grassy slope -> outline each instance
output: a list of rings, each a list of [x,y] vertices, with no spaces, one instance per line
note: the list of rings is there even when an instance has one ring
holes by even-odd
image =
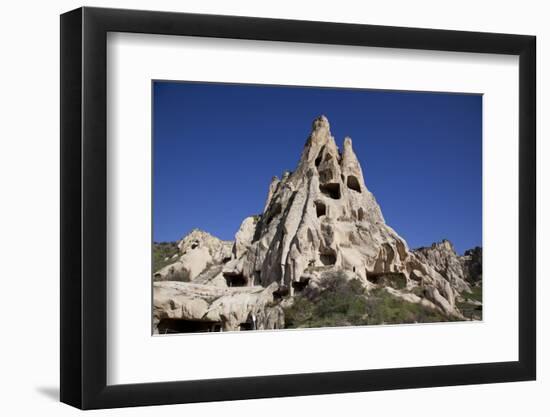
[[[175,259],[171,259],[173,255],[178,253],[177,242],[153,242],[153,272],[157,271],[163,267],[174,262]],[[165,261],[166,257],[170,258]]]
[[[467,318],[471,318],[477,320],[482,320],[482,306],[476,306],[466,302],[458,302],[457,306],[461,311],[463,315]],[[472,293],[463,293],[461,294],[463,298],[472,300],[482,302],[482,286],[476,287],[472,287]]]

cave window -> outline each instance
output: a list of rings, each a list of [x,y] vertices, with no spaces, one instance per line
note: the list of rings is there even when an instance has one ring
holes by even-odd
[[[315,161],[315,165],[317,168],[320,164],[322,160],[322,158],[320,154],[316,159]]]
[[[228,287],[243,287],[247,286],[248,282],[248,281],[242,274],[236,275],[228,275],[224,274],[224,277],[226,281]]]
[[[288,287],[284,286],[280,286],[277,290],[273,292],[273,296],[275,300],[279,300],[288,295],[289,293]]]
[[[333,253],[323,253],[325,254],[320,254],[320,260],[323,265],[327,266],[334,265],[336,262],[336,255]]]
[[[241,323],[239,326],[239,330],[241,331],[245,331],[254,330],[254,323],[251,321],[246,321],[248,322]]]
[[[364,212],[363,208],[359,208],[358,211],[358,215],[357,213],[358,219],[359,221],[363,221],[364,219]]]
[[[192,249],[194,249],[198,247],[199,245],[200,244],[196,241],[192,243],[191,248]]]
[[[327,184],[320,184],[319,186],[321,193],[333,199],[340,199],[341,195],[340,190],[340,185],[337,183],[331,183]]]
[[[358,180],[356,176],[350,175],[347,178],[347,187],[350,189],[358,192],[361,193],[361,188]]]
[[[326,215],[326,206],[323,202],[319,201],[316,201],[315,204],[316,209],[316,213],[317,217],[320,217]]]
[[[270,224],[272,220],[282,212],[282,205],[278,202],[274,204],[273,208],[272,208],[267,220],[267,224]]]
[[[159,334],[188,333],[213,332],[221,332],[221,323],[212,321],[191,320],[166,318],[159,321],[158,328]]]
[[[380,282],[381,278],[381,274],[376,274],[370,273],[367,271],[366,277],[367,275],[367,280],[373,284],[378,285]]]
[[[324,145],[319,152],[319,153],[315,160],[315,166],[318,168],[322,160],[322,156],[324,148]]]
[[[292,286],[296,292],[301,292],[306,288],[308,284],[310,279],[308,278],[304,279],[299,280],[301,281],[294,281],[292,284]]]

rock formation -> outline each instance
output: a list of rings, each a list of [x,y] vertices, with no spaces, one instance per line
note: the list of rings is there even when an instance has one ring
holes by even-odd
[[[273,304],[274,299],[273,293],[277,288],[276,284],[264,288],[259,287],[222,288],[207,285],[178,282],[163,281],[154,283],[153,333],[164,333],[168,331],[223,331],[277,329],[284,327],[284,315],[281,307]]]
[[[464,255],[461,258],[461,262],[463,267],[465,278],[472,284],[477,286],[481,284],[482,276],[482,247],[476,247],[466,251]]]
[[[415,255],[426,264],[429,265],[446,278],[451,284],[455,288],[460,292],[465,292],[470,293],[470,286],[480,282],[482,278],[482,249],[479,247],[467,250],[463,256],[459,256],[456,252],[451,242],[444,239],[443,241],[434,243],[429,247],[422,247],[414,250]]]
[[[366,285],[376,285],[385,274],[400,274],[406,282],[407,290],[420,286],[424,288],[426,297],[446,313],[459,318],[460,314],[454,305],[455,295],[463,288],[453,288],[451,283],[429,265],[423,262],[409,250],[405,241],[385,222],[379,206],[365,184],[361,167],[353,150],[351,138],[345,138],[342,152],[340,152],[331,133],[328,120],[322,116],[314,121],[311,133],[306,143],[296,170],[292,173],[285,173],[281,179],[273,178],[269,187],[268,198],[262,215],[245,219],[236,236],[232,260],[225,265],[223,272],[227,277],[236,277],[240,282],[265,286],[277,281],[282,291],[293,295],[295,289],[312,284],[321,279],[324,271],[339,269],[351,272]]]
[[[438,310],[450,317],[465,319],[454,303],[458,294],[469,290],[468,278],[464,274],[463,264],[448,241],[412,252],[404,240],[386,223],[374,196],[366,187],[361,166],[354,152],[351,138],[345,137],[341,152],[336,144],[326,117],[322,116],[315,120],[295,172],[285,172],[281,179],[274,177],[270,183],[263,213],[243,219],[232,246],[196,229],[180,242],[181,258],[154,274],[156,281],[176,280],[193,282],[172,287],[169,283],[155,283],[155,294],[159,293],[159,302],[155,297],[155,311],[159,311],[158,317],[203,317],[206,310],[223,322],[223,328],[236,329],[236,322],[252,314],[261,316],[260,311],[249,306],[252,293],[256,297],[268,289],[274,299],[294,296],[296,292],[311,291],[322,287],[323,276],[330,272],[341,271],[350,279],[359,279],[365,288],[386,287],[391,294],[408,302],[418,303]],[[191,313],[184,311],[182,302],[176,302],[174,296],[183,300],[192,292],[206,291],[199,286],[208,287],[208,291],[230,291],[231,297],[223,302],[224,306],[232,305],[239,319],[227,320],[228,312],[218,313],[219,307],[206,307],[199,296],[193,296],[193,303],[201,303],[203,310]],[[275,321],[268,319],[263,328],[273,328]],[[239,296],[247,301],[234,301]],[[399,280],[400,285],[389,285]]]
[[[195,229],[178,243],[179,255],[173,263],[155,272],[152,278],[156,281],[191,281],[208,268],[214,265],[218,265],[231,258],[231,252],[232,242],[225,242],[201,230]]]
[[[430,247],[424,247],[414,250],[415,255],[424,263],[429,265],[448,280],[452,286],[460,292],[470,292],[470,288],[466,280],[465,272],[463,266],[463,262],[457,254],[451,242],[446,240],[437,243],[433,243]]]

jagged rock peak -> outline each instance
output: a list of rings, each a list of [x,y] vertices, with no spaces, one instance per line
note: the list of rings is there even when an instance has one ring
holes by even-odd
[[[452,286],[460,292],[470,292],[470,287],[466,281],[468,277],[464,269],[463,263],[457,254],[453,245],[449,240],[444,239],[440,242],[435,242],[429,247],[423,247],[413,250],[417,257],[424,263],[430,266],[450,282]]]
[[[444,239],[440,242],[436,242],[432,244],[432,247],[442,246],[443,247],[447,250],[457,253],[453,245],[449,240],[445,239]]]
[[[292,174],[289,179],[289,183],[295,186],[300,186],[301,182],[307,177],[311,177],[322,162],[327,162],[331,159],[335,159],[337,165],[340,158],[339,151],[334,139],[331,134],[328,119],[324,116],[320,116],[313,121],[311,133],[306,141],[297,169]]]
[[[224,266],[223,272],[231,280],[249,285],[267,286],[275,282],[292,294],[296,288],[300,288],[308,282],[315,284],[327,271],[342,270],[359,279],[367,286],[380,284],[383,274],[398,274],[410,289],[419,285],[429,287],[428,296],[440,308],[448,314],[458,314],[454,306],[455,292],[441,275],[423,263],[409,251],[407,244],[393,229],[386,225],[379,206],[365,185],[360,163],[353,149],[351,137],[344,140],[341,154],[330,131],[330,125],[326,116],[320,116],[314,121],[297,169],[290,175],[271,182],[265,207],[262,215],[245,219],[236,236],[232,260]]]
[[[177,243],[180,253],[184,254],[188,251],[200,247],[206,247],[210,251],[214,251],[219,250],[219,248],[232,242],[224,241],[203,230],[196,228],[194,228],[191,232],[186,235]]]
[[[321,115],[315,119],[314,120],[312,124],[312,129],[313,131],[320,130],[325,130],[330,133],[330,124],[328,119],[325,115]]]
[[[461,261],[465,272],[465,275],[468,280],[476,285],[480,284],[482,277],[482,248],[477,246],[473,248],[465,251],[465,254],[461,257]]]

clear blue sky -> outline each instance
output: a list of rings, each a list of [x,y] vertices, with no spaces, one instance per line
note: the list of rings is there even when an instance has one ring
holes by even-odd
[[[262,212],[271,177],[295,169],[314,118],[323,113],[328,117],[333,135],[340,147],[346,134],[352,138],[355,151],[362,165],[366,184],[379,203],[387,223],[406,239],[410,247],[425,246],[445,238],[451,240],[459,253],[482,243],[482,96],[474,95],[363,90],[172,82],[156,81],[153,85],[153,146],[154,150],[153,195],[153,232],[155,241],[175,241],[196,227],[227,240],[231,240],[245,217]]]

